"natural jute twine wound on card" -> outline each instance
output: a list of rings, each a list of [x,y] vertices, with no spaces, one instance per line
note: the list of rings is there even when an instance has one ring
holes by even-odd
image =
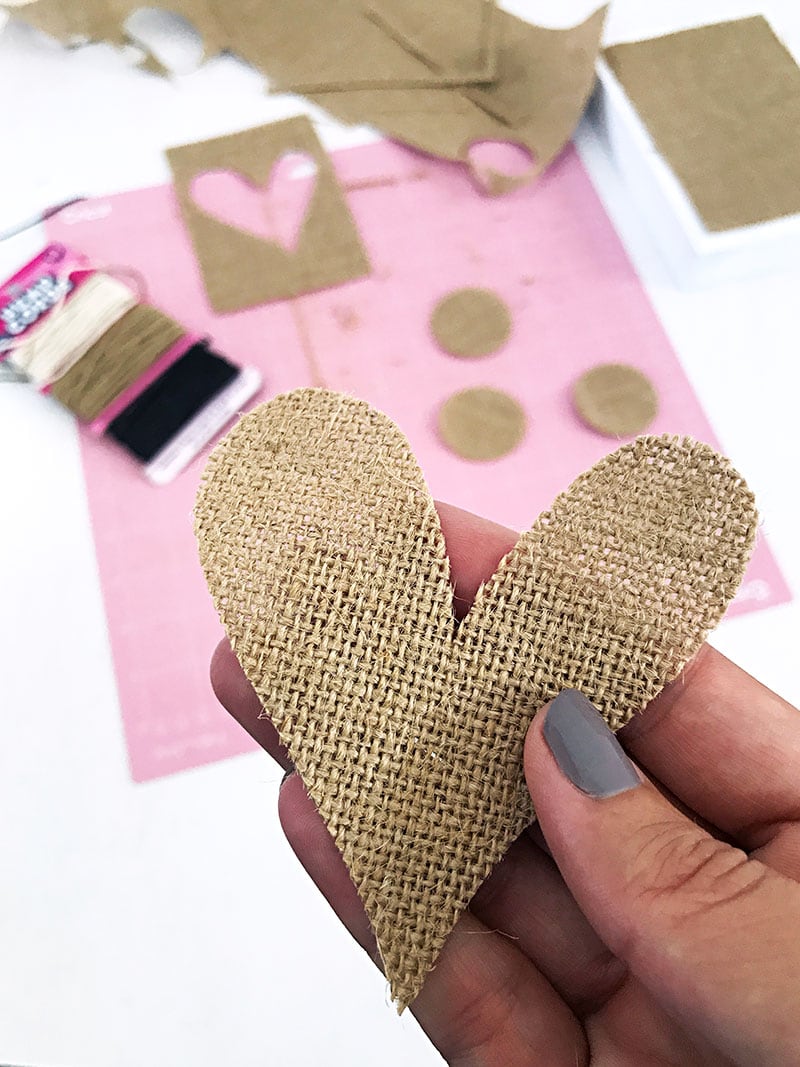
[[[185,331],[179,324],[155,308],[144,304],[137,304],[105,332],[85,354],[81,360],[56,382],[52,390],[52,395],[86,422],[93,419],[149,368],[163,352],[178,341]]]
[[[479,593],[466,619],[455,625],[450,569],[436,508],[407,441],[392,421],[360,400],[326,391],[302,390],[278,397],[244,417],[211,454],[194,513],[202,566],[231,644],[340,850],[372,923],[392,995],[402,1009],[415,998],[455,922],[493,867],[534,816],[521,765],[525,733],[535,711],[566,686],[582,689],[615,730],[646,705],[697,651],[736,591],[753,545],[757,521],[752,494],[730,463],[704,444],[678,437],[642,437],[613,453],[575,481],[521,538]]]

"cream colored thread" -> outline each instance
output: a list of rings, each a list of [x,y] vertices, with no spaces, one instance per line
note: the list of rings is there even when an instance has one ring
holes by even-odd
[[[72,368],[107,331],[127,312],[137,304],[137,296],[118,280],[104,273],[95,273],[80,285],[69,298],[54,307],[44,320],[38,324],[10,350],[9,361],[41,388],[54,382]]]

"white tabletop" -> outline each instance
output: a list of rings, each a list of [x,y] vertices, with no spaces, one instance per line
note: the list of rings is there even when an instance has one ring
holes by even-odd
[[[143,1067],[346,1064],[350,1067],[421,1065],[440,1062],[408,1013],[399,1020],[387,1001],[384,981],[356,948],[297,864],[280,833],[275,812],[279,772],[263,754],[252,754],[139,786],[129,778],[74,426],[70,418],[24,386],[0,384],[0,707],[0,1063],[80,1067]],[[226,58],[171,83],[137,72],[105,45],[69,52],[13,23],[0,35],[0,94],[5,106],[0,230],[40,207],[76,193],[99,194],[168,179],[162,148],[268,121],[303,109],[297,98],[267,97],[256,74]],[[800,592],[798,387],[800,383],[800,274],[765,277],[701,293],[677,292],[617,176],[588,133],[581,132],[578,145],[719,437],[757,492],[766,530],[789,583]],[[800,6],[793,0],[754,4],[725,0],[618,0],[608,21],[608,42],[764,11],[795,52],[800,54]],[[800,603],[723,623],[713,643],[788,698],[800,702],[796,664]],[[536,21],[565,26],[590,12],[586,0],[520,0],[509,8]],[[0,272],[4,277],[41,246],[41,233],[33,231],[0,245]],[[319,129],[330,148],[358,142],[367,135],[323,120]]]

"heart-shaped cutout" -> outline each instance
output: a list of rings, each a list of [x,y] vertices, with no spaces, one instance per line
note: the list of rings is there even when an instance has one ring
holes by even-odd
[[[235,171],[222,169],[206,171],[196,176],[190,186],[191,197],[200,209],[213,218],[244,232],[278,244],[291,253],[296,253],[317,181],[317,163],[311,156],[298,152],[289,152],[279,158],[272,169],[267,184],[260,188]]]
[[[577,480],[519,541],[481,591],[465,620],[455,629],[449,567],[435,506],[406,440],[390,420],[354,397],[305,389],[277,398],[243,418],[210,457],[196,505],[196,529],[204,572],[230,642],[344,857],[372,924],[393,996],[402,1008],[414,999],[457,918],[498,860],[534,816],[521,767],[525,733],[534,711],[565,687],[581,688],[616,729],[657,694],[699,648],[737,590],[757,528],[752,495],[731,465],[707,446],[685,438],[643,437],[615,452]]]

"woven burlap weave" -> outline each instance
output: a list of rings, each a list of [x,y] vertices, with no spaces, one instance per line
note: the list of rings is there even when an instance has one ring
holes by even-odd
[[[303,390],[278,397],[242,419],[210,457],[196,505],[196,530],[205,574],[232,646],[338,845],[372,923],[393,996],[402,1008],[414,999],[461,911],[533,814],[522,770],[523,739],[534,711],[566,686],[582,689],[616,729],[658,693],[698,648],[736,591],[753,543],[756,521],[752,495],[731,465],[705,444],[674,437],[643,437],[617,451],[578,479],[530,529],[480,591],[466,619],[456,627],[449,566],[437,511],[407,442],[391,420],[355,398],[322,391]]]

